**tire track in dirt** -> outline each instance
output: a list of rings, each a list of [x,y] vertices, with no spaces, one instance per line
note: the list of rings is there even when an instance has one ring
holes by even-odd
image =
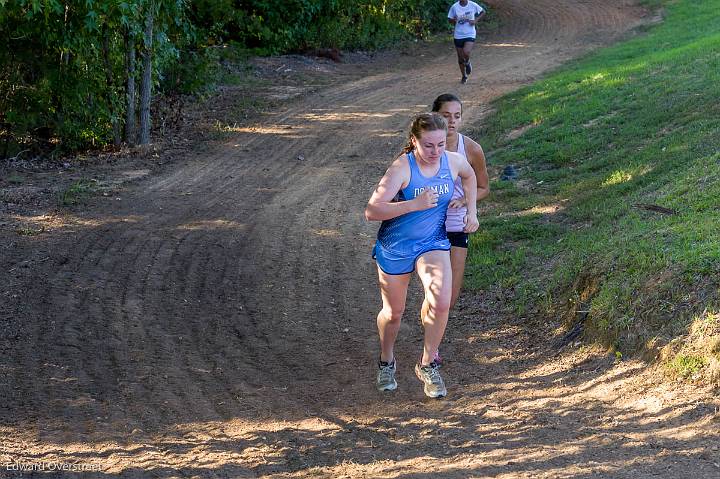
[[[465,320],[484,313],[490,318],[482,324],[454,324],[449,331],[447,350],[458,360],[447,369],[455,383],[456,398],[447,403],[425,403],[409,370],[420,339],[419,327],[408,312],[399,343],[401,395],[391,402],[371,390],[376,338],[373,319],[379,307],[375,268],[368,255],[377,227],[362,220],[362,209],[374,185],[404,141],[404,130],[411,114],[422,110],[441,91],[459,91],[453,50],[449,43],[442,56],[427,54],[412,70],[377,73],[327,89],[293,104],[253,125],[229,133],[228,141],[166,176],[152,179],[123,194],[121,203],[99,203],[96,209],[77,215],[78,231],[61,231],[43,246],[53,253],[53,268],[37,268],[26,280],[26,305],[15,313],[26,324],[27,347],[11,349],[11,389],[3,393],[2,433],[13,439],[0,446],[0,455],[68,461],[88,460],[104,464],[103,477],[220,477],[328,475],[421,477],[428,456],[449,476],[465,477],[467,472],[538,476],[555,474],[555,466],[517,467],[502,460],[503,454],[514,457],[513,447],[536,450],[538,464],[547,460],[536,449],[551,450],[570,441],[568,434],[535,440],[528,436],[533,424],[562,420],[530,400],[535,393],[560,401],[545,374],[537,351],[518,346],[517,338],[538,343],[522,326],[508,326],[492,308],[464,313]],[[539,0],[531,3],[515,0],[496,4],[505,25],[500,32],[481,38],[473,56],[480,68],[460,94],[467,99],[466,122],[486,114],[488,101],[595,45],[607,43],[640,22],[641,11],[628,1],[588,2]],[[530,365],[540,371],[528,398],[512,375],[532,376]],[[619,411],[595,401],[587,408],[597,415]],[[504,359],[477,372],[478,356]],[[569,416],[578,421],[581,412],[559,402]],[[50,380],[60,370],[63,375],[60,389]],[[514,400],[527,402],[528,411],[519,411]],[[600,434],[600,424],[588,425],[591,434]],[[462,452],[460,456],[446,453],[450,446]]]

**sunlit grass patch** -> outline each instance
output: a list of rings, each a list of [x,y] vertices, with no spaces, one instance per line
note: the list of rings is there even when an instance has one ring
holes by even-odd
[[[668,369],[669,369],[680,377],[687,379],[700,374],[701,370],[708,364],[708,360],[700,356],[686,355],[680,354],[667,364]]]

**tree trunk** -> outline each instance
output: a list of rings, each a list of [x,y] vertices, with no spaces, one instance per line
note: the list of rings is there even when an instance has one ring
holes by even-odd
[[[152,83],[152,60],[153,38],[154,4],[150,3],[147,9],[144,37],[143,56],[143,68],[141,90],[140,117],[140,133],[139,144],[144,145],[149,143],[150,139],[150,125],[151,121],[150,114],[151,93]]]
[[[125,140],[129,145],[133,145],[137,142],[136,121],[136,99],[135,60],[136,54],[134,41],[127,27],[124,34],[125,39],[126,59],[126,98],[127,102],[125,126]]]
[[[115,97],[115,91],[112,68],[110,58],[110,52],[109,39],[110,35],[106,24],[103,28],[103,35],[102,50],[105,70],[107,94],[106,97],[108,105],[108,109],[110,113],[113,133],[113,142],[116,147],[121,144],[121,129],[114,99]]]

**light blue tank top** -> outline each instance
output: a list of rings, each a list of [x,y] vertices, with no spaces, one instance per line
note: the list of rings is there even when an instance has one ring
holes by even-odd
[[[447,211],[453,192],[454,183],[447,156],[443,153],[439,170],[434,177],[425,177],[419,170],[414,154],[411,152],[407,154],[411,175],[407,187],[399,191],[398,198],[401,202],[412,200],[428,188],[434,189],[438,194],[438,202],[435,207],[420,211],[411,212],[382,222],[379,230],[377,243],[385,250],[405,256],[414,256],[433,249],[449,249],[445,225]]]

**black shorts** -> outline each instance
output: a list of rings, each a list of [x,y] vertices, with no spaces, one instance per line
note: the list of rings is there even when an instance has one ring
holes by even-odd
[[[447,232],[447,236],[450,242],[451,247],[468,248],[469,241],[469,237],[468,233],[462,232]]]
[[[463,48],[465,43],[468,42],[474,42],[476,38],[468,37],[470,38],[454,39],[454,44],[456,48]]]

